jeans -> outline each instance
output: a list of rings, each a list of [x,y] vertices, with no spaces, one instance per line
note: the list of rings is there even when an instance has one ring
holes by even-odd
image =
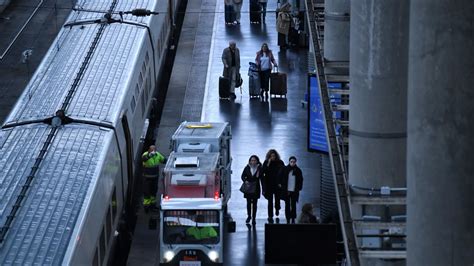
[[[230,93],[235,93],[236,81],[236,79],[238,71],[237,67],[233,66],[234,67],[230,67],[229,70],[230,88]]]

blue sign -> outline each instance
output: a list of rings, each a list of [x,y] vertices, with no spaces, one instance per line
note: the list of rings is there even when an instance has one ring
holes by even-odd
[[[319,85],[316,74],[309,74],[308,93],[308,119],[309,123],[308,128],[308,150],[313,151],[328,152],[327,140],[326,138],[325,121],[323,116],[323,112],[320,97],[319,89]]]
[[[308,87],[308,151],[328,152],[328,146],[326,134],[325,123],[325,119],[324,119],[320,93],[319,90],[319,85],[316,74],[309,74]],[[331,104],[341,104],[341,95],[335,94],[330,94]],[[329,83],[328,85],[329,89],[341,89],[343,84],[339,83]],[[341,112],[335,112],[334,117],[339,119],[341,116]],[[337,126],[336,130],[339,131],[339,126]]]

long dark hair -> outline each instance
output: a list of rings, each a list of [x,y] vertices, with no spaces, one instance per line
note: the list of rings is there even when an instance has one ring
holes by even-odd
[[[269,48],[267,43],[263,43],[259,52],[257,52],[261,55],[262,55],[265,53],[268,57],[272,52]],[[263,49],[263,47],[266,47],[267,49],[266,53]]]
[[[258,156],[256,155],[251,155],[248,161],[250,165],[250,162],[253,157],[254,158],[257,160],[257,164],[260,164],[260,161]]]
[[[267,153],[266,156],[266,160],[268,160],[270,158],[271,154],[275,154],[276,155],[276,159],[279,160],[280,160],[280,156],[278,152],[274,149],[270,149]]]

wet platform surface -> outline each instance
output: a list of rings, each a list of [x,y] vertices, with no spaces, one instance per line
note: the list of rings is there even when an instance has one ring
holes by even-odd
[[[307,88],[307,49],[293,49],[280,51],[277,45],[276,21],[275,16],[276,1],[268,1],[266,24],[249,24],[248,1],[243,2],[241,25],[229,26],[224,25],[224,1],[208,0],[188,1],[188,5],[162,116],[157,135],[157,147],[165,154],[169,154],[169,138],[182,120],[197,120],[215,122],[227,121],[231,124],[233,137],[231,150],[233,159],[232,168],[232,196],[229,203],[229,212],[236,222],[236,232],[227,234],[225,238],[224,265],[264,265],[264,226],[267,221],[267,202],[262,196],[258,202],[257,223],[255,227],[246,225],[246,202],[239,190],[241,183],[240,177],[250,155],[257,154],[263,162],[267,150],[272,148],[277,149],[286,165],[290,155],[298,157],[298,165],[303,170],[304,182],[297,208],[299,213],[302,205],[307,202],[313,203],[318,213],[320,188],[320,159],[318,154],[307,152],[307,110],[300,105]],[[255,57],[263,42],[268,43],[274,54],[282,72],[288,73],[288,98],[271,98],[264,100],[257,98],[250,99],[248,92],[248,62],[254,62]],[[218,96],[218,80],[223,68],[221,59],[222,51],[231,39],[236,42],[241,54],[241,74],[244,81],[242,90],[236,89],[237,98],[233,100],[220,100]],[[157,231],[148,230],[148,215],[140,212],[131,251],[129,256],[128,265],[158,265]],[[284,214],[284,201],[279,216],[281,223],[287,223]],[[203,55],[208,57],[203,61]],[[151,263],[153,257],[157,260]]]
[[[280,51],[277,45],[277,33],[275,29],[276,24],[274,11],[276,7],[276,1],[269,1],[267,11],[266,24],[249,24],[248,2],[243,5],[241,24],[234,26],[225,26],[223,13],[224,7],[223,3],[218,3],[212,47],[207,90],[203,108],[202,121],[227,121],[231,123],[233,136],[232,143],[233,170],[232,179],[232,197],[229,203],[229,212],[237,223],[236,232],[227,235],[224,255],[225,265],[264,265],[264,225],[267,221],[267,202],[262,196],[258,202],[257,223],[255,228],[249,227],[245,224],[246,214],[246,203],[242,193],[238,190],[242,182],[240,176],[248,161],[250,155],[257,154],[263,163],[267,150],[274,148],[279,152],[284,162],[288,164],[288,158],[293,155],[299,159],[297,163],[304,173],[304,183],[297,209],[300,210],[303,203],[310,202],[317,206],[319,202],[319,184],[320,180],[319,155],[306,151],[307,111],[301,105],[307,86],[307,49]],[[249,98],[248,89],[248,62],[254,62],[256,54],[263,42],[267,42],[279,65],[279,70],[288,74],[288,93],[287,98],[271,98],[264,100],[257,98]],[[222,71],[223,66],[221,60],[222,50],[227,47],[230,40],[236,41],[241,55],[241,74],[244,80],[242,91],[236,89],[237,98],[233,101],[225,100],[218,100],[218,79]],[[282,210],[280,214],[280,222],[286,223],[283,210],[284,203],[282,200]]]

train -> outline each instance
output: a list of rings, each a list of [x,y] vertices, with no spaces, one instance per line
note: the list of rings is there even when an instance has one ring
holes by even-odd
[[[132,202],[136,171],[139,165],[144,133],[143,128],[150,108],[155,87],[161,76],[170,39],[180,0],[78,0],[71,13],[0,130],[0,261],[0,265],[106,265],[111,263],[119,226],[123,221]]]

